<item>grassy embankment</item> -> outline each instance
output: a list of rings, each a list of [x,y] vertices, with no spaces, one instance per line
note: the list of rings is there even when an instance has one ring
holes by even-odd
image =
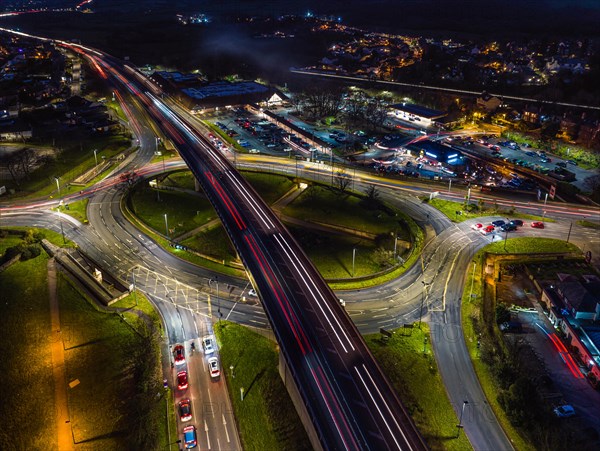
[[[227,379],[227,384],[239,430],[243,449],[270,450],[283,449],[306,450],[311,449],[307,436],[291,401],[278,371],[278,355],[275,343],[245,327],[222,320],[215,328],[220,350],[222,373]],[[244,401],[241,401],[240,388],[244,388]],[[230,365],[234,367],[235,377],[231,377]]]
[[[60,273],[58,284],[62,334],[64,341],[67,382],[78,379],[80,384],[68,390],[70,415],[74,438],[78,442],[89,440],[107,450],[156,443],[167,444],[175,439],[167,440],[164,413],[166,408],[164,396],[157,401],[154,395],[163,391],[160,382],[160,353],[156,337],[149,333],[149,324],[159,327],[158,317],[143,295],[137,294],[140,311],[145,312],[148,321],[142,322],[133,310],[123,313],[124,321],[117,315],[100,310],[82,296]],[[52,371],[49,300],[47,282],[47,255],[42,252],[39,256],[13,265],[0,275],[0,336],[0,351],[3,357],[1,365],[0,410],[4,423],[0,437],[0,449],[12,449],[15,443],[26,443],[34,449],[49,449],[57,446],[56,441],[54,406],[54,383]],[[0,239],[0,253],[22,241],[20,237],[10,235]],[[86,449],[87,444],[77,444],[76,449]],[[131,299],[124,298],[123,304],[132,303]],[[140,415],[129,415],[134,410]]]

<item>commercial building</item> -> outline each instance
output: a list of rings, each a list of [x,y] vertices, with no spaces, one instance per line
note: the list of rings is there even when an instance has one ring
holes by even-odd
[[[390,106],[390,114],[400,119],[415,123],[421,126],[426,127],[434,125],[435,121],[446,116],[446,112],[430,109],[419,105],[408,103],[399,103]]]

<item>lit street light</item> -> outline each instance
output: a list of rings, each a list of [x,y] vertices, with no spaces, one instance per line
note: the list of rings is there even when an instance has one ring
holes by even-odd
[[[58,193],[58,197],[60,197],[60,186],[59,179],[58,177],[54,177],[54,178],[56,182]]]
[[[352,277],[355,277],[355,262],[356,248],[353,248],[352,266]]]
[[[167,239],[169,239],[170,240],[168,224],[168,220],[166,212],[164,215],[165,222],[166,234]]]
[[[93,151],[95,159],[95,173],[97,170],[98,163],[97,156],[97,149],[94,149]]]

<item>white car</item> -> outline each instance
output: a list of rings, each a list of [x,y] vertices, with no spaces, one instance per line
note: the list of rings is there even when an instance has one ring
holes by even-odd
[[[204,352],[204,354],[210,354],[214,353],[215,349],[214,348],[214,341],[212,336],[204,336],[202,340],[202,345]]]
[[[259,150],[254,148],[250,148],[248,152],[252,154],[259,154],[260,152]]]
[[[257,293],[254,289],[250,289],[249,291],[248,289],[248,295],[252,297],[257,297]]]
[[[208,365],[210,373],[211,378],[215,379],[220,377],[220,368],[219,363],[217,357],[212,357],[208,359]]]

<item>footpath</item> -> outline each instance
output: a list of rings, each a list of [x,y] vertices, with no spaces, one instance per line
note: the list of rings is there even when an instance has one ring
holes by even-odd
[[[51,349],[55,399],[55,410],[57,426],[57,439],[59,451],[68,451],[74,449],[73,436],[71,432],[71,427],[69,413],[65,361],[65,356],[60,325],[59,305],[57,293],[57,278],[56,261],[52,257],[48,262],[48,284],[51,320]]]

